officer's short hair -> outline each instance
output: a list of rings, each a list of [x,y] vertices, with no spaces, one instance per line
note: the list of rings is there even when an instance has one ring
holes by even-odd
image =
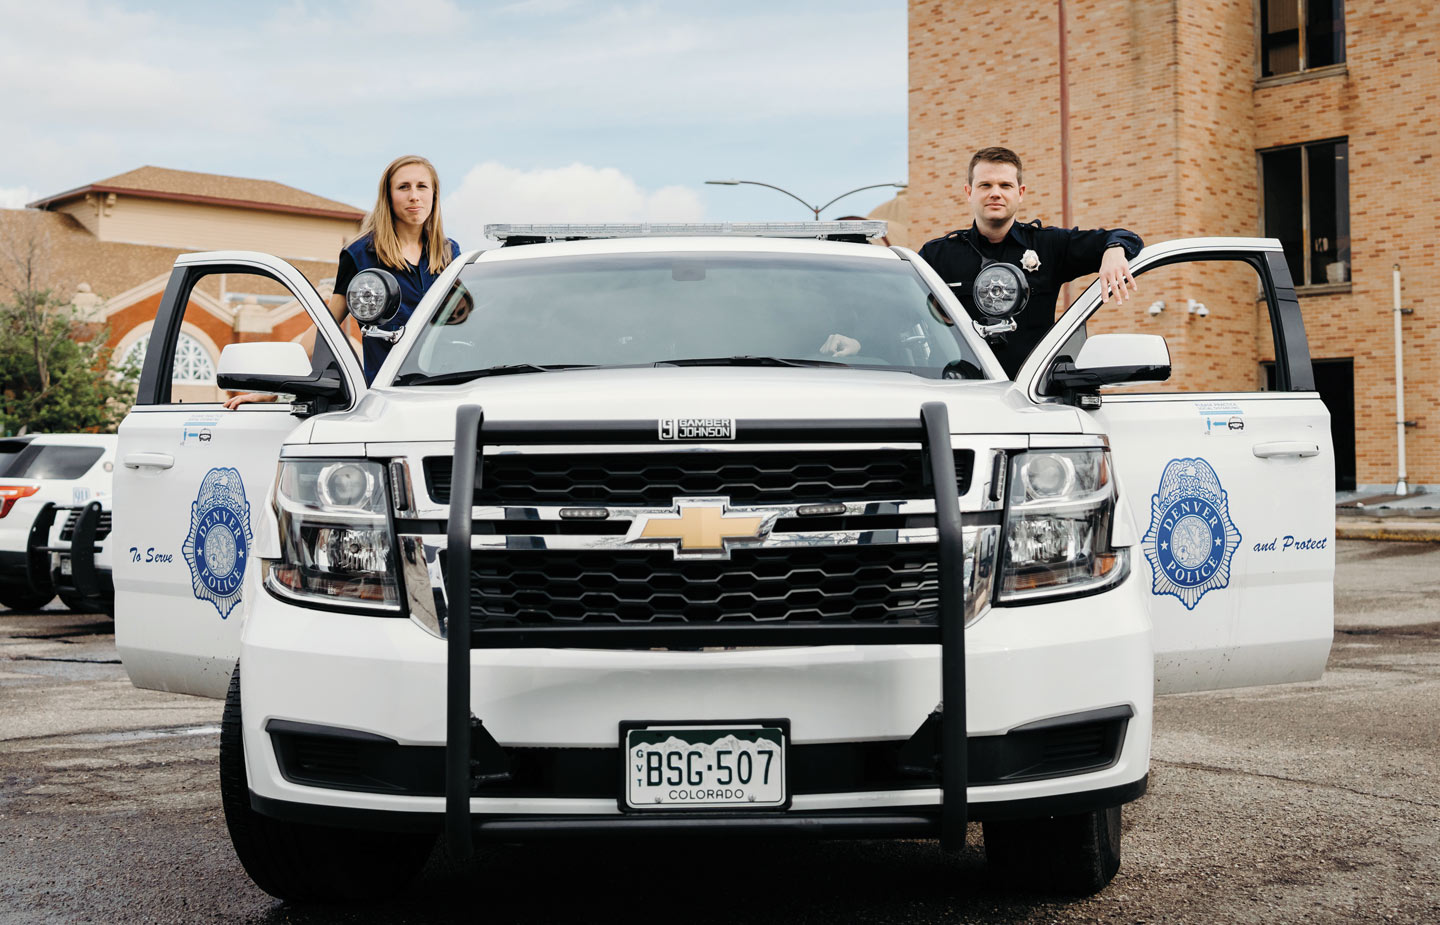
[[[974,170],[976,165],[981,162],[988,162],[1013,165],[1017,172],[1017,183],[1023,184],[1023,167],[1020,157],[1010,149],[996,146],[983,148],[974,153],[969,163],[967,185],[973,185]]]

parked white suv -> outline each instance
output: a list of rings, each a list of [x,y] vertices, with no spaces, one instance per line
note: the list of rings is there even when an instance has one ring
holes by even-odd
[[[112,477],[118,437],[108,434],[44,434],[26,438],[9,438],[0,442],[0,453],[7,457],[0,472],[0,604],[19,610],[40,608],[58,595],[73,610],[108,609],[112,598],[110,549],[106,539],[110,530]],[[71,561],[71,542],[83,516],[87,527],[80,535],[89,541],[80,555],[82,581],[77,585]],[[52,536],[64,549],[58,552],[51,549]]]
[[[1159,326],[1141,307],[1102,305],[1097,285],[1084,291],[1010,382],[986,345],[1004,321],[973,322],[940,278],[910,250],[815,239],[873,234],[869,226],[811,224],[779,227],[495,227],[508,246],[457,258],[418,307],[371,386],[313,287],[280,259],[241,252],[182,255],[156,321],[137,404],[120,430],[118,546],[146,553],[116,562],[117,646],[136,685],[227,697],[220,758],[225,809],[236,851],[255,883],[280,898],[351,898],[390,890],[419,870],[439,833],[462,855],[476,841],[574,833],[939,838],[955,847],[979,820],[992,866],[1033,886],[1092,893],[1120,864],[1120,807],[1146,792],[1154,694],[1316,678],[1332,640],[1333,470],[1327,412],[1314,391],[1301,317],[1277,241],[1207,238],[1149,246],[1131,265],[1151,298],[1206,298],[1210,325],[1228,325],[1235,294],[1239,337],[1273,323],[1277,391],[1251,391],[1257,370],[1240,370],[1240,389],[1187,393],[1184,378],[1225,376],[1199,364],[1172,373]],[[166,340],[175,341],[188,294],[206,274],[268,274],[304,305],[322,334],[313,367],[294,343],[228,346],[219,361],[222,387],[294,393],[296,404],[255,404],[230,413],[169,401]],[[394,282],[370,272],[349,289],[353,314],[383,318]],[[860,353],[839,359],[818,352],[833,332],[861,342]],[[176,435],[202,417],[213,437],[179,446]],[[1274,552],[1273,535],[1308,539]]]

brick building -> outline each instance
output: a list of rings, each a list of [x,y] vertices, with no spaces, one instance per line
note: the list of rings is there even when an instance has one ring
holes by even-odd
[[[289,259],[326,297],[333,281],[339,249],[358,232],[363,211],[275,182],[149,167],[144,167],[32,202],[26,209],[0,209],[0,256],[11,261],[24,252],[34,252],[42,285],[71,303],[88,326],[109,328],[115,362],[141,357],[175,258],[183,252],[210,250],[255,250]],[[264,278],[229,275],[202,280],[187,307],[175,367],[173,393],[185,401],[212,401],[225,394],[215,386],[214,374],[220,351],[229,343],[265,340],[301,341],[310,334],[309,316],[287,292]]]
[[[1283,240],[1306,322],[1318,386],[1332,412],[1339,486],[1393,487],[1397,474],[1392,267],[1400,267],[1404,334],[1404,389],[1409,483],[1440,490],[1440,418],[1430,411],[1440,397],[1440,153],[1440,4],[1377,0],[1063,0],[1027,5],[911,0],[909,8],[909,237],[914,245],[970,222],[962,188],[970,153],[991,143],[1012,147],[1025,159],[1027,192],[1020,216],[1059,225],[1067,208],[1072,225],[1130,227],[1150,242],[1195,235],[1268,236]],[[1166,336],[1176,364],[1176,380],[1200,390],[1263,389],[1273,356],[1268,325],[1256,310],[1253,284],[1193,278],[1171,293],[1147,289],[1142,277],[1140,296],[1121,328]],[[1209,316],[1185,312],[1186,293],[1203,293]],[[1068,166],[1061,122],[1062,103],[1068,110]],[[1066,19],[1063,92],[1060,48],[1062,15]],[[1171,307],[1152,316],[1144,308],[1154,300]]]

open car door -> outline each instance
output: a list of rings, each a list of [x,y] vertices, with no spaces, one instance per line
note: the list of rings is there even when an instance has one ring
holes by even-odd
[[[1157,693],[1191,691],[1314,679],[1323,672],[1333,635],[1334,521],[1334,464],[1328,412],[1316,392],[1300,310],[1279,241],[1263,239],[1208,238],[1174,241],[1146,248],[1131,264],[1142,298],[1101,304],[1099,282],[1086,289],[1030,355],[1015,380],[1035,401],[1071,400],[1094,406],[1095,396],[1062,396],[1053,381],[1055,365],[1073,360],[1087,336],[1103,332],[1164,334],[1176,364],[1168,382],[1107,392],[1089,412],[1110,439],[1117,478],[1129,501],[1131,524],[1116,524],[1117,537],[1133,526],[1132,566],[1147,585],[1154,636]],[[1274,344],[1275,389],[1263,392],[1264,372],[1248,358]]]
[[[205,343],[235,336],[238,341],[307,339],[314,329],[314,372],[343,382],[344,396],[331,410],[353,406],[365,389],[363,374],[350,345],[310,281],[283,260],[258,253],[216,252],[183,255],[178,259],[159,306],[146,350],[136,404],[120,427],[114,486],[113,538],[117,649],[132,681],[138,687],[223,697],[238,653],[245,608],[243,591],[256,544],[255,529],[270,492],[282,443],[302,421],[286,398],[225,409]]]

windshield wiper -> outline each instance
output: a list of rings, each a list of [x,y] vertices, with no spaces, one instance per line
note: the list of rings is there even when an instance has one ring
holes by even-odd
[[[542,365],[526,363],[500,365],[481,369],[454,371],[430,375],[411,373],[397,379],[395,385],[401,386],[416,385],[436,385],[462,383],[480,378],[503,375],[544,372],[563,369],[592,368],[595,364],[560,364]]]
[[[739,355],[739,356],[700,358],[685,358],[657,361],[654,366],[744,366],[767,367],[846,367],[850,365],[839,361],[772,357],[764,356]]]

